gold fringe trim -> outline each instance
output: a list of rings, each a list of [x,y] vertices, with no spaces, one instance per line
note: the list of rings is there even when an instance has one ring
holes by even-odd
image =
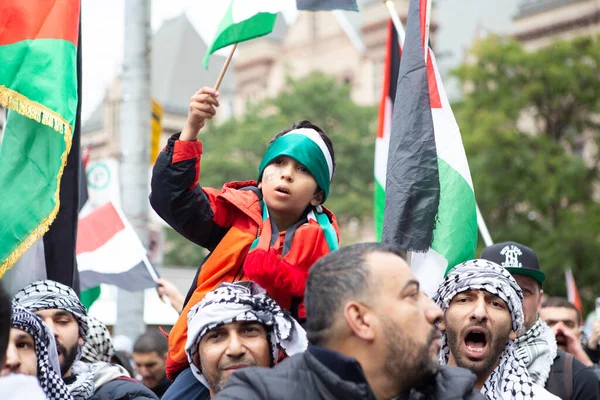
[[[60,206],[60,186],[63,173],[72,144],[72,127],[66,120],[57,113],[38,103],[28,99],[28,98],[4,86],[0,86],[0,106],[8,108],[22,115],[51,128],[62,135],[66,146],[64,151],[61,156],[61,165],[57,177],[57,187],[54,196],[55,202],[55,206],[50,213],[33,231],[8,257],[0,266],[0,280],[4,275],[30,247],[46,233],[57,216]]]

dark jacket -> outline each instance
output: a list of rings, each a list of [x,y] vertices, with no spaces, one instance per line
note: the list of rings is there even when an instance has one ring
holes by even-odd
[[[587,343],[583,343],[583,348],[587,355],[594,364],[598,364],[600,361],[600,349],[598,348],[594,350],[595,349],[590,349],[587,345]]]
[[[566,353],[559,349],[556,357],[552,366],[551,371],[545,386],[546,390],[564,400],[581,400],[585,399],[593,400],[600,399],[600,381],[593,369],[586,366],[571,356],[567,357]],[[570,383],[565,381],[571,379]],[[571,362],[570,366],[567,364]]]
[[[173,383],[172,381],[165,376],[159,384],[155,387],[150,390],[160,399],[162,398],[165,393]]]
[[[336,400],[375,400],[375,396],[367,382],[361,367],[356,360],[341,355],[332,351],[314,346],[310,346],[307,352],[290,357],[272,369],[254,367],[244,368],[231,375],[224,389],[215,396],[213,400]],[[441,386],[436,380],[434,387],[423,390],[428,394],[412,393],[405,399],[484,399],[479,393],[473,390],[474,376],[471,372],[460,369],[449,369],[440,375]],[[452,378],[454,382],[447,382],[444,378]]]
[[[435,377],[435,380],[421,389],[411,391],[410,395],[404,398],[411,400],[434,400],[438,399],[451,400],[457,400],[461,399],[468,400],[484,400],[484,396],[477,390],[473,388],[476,380],[476,375],[467,369],[447,366],[442,366],[439,372]]]
[[[127,377],[120,377],[104,384],[94,392],[94,395],[87,400],[144,400],[149,399],[154,400],[158,400],[158,398],[152,391],[137,380]]]

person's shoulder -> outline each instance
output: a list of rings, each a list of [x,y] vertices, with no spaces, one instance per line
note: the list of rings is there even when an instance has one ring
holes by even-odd
[[[581,374],[589,376],[595,376],[595,373],[593,368],[585,365],[577,359],[573,358],[573,376]]]
[[[285,381],[296,381],[299,375],[303,375],[308,370],[305,359],[305,353],[299,353],[282,361],[273,367],[269,368],[261,367],[246,367],[235,372],[232,376],[237,376],[240,381],[245,381],[252,385],[258,385],[262,382],[269,385],[275,382],[281,383]]]
[[[107,400],[115,398],[120,398],[127,395],[130,400],[139,399],[149,399],[158,400],[158,398],[151,390],[135,379],[128,377],[121,376],[105,383],[94,393],[93,400]]]
[[[7,400],[27,399],[30,400],[45,400],[46,396],[39,383],[37,378],[30,376],[18,374],[12,374],[0,378],[0,399]]]
[[[480,399],[484,398],[479,391],[474,389],[474,385],[477,378],[473,372],[465,368],[448,366],[441,366],[435,382],[436,388],[436,392],[440,398],[459,398]]]
[[[552,365],[551,370],[554,372],[563,372],[564,366],[564,358],[566,357],[566,353],[562,350],[558,349]]]
[[[594,368],[586,366],[578,360],[574,359],[573,362],[573,386],[575,390],[582,387],[589,387],[592,391],[598,392],[600,385],[600,380],[597,371],[594,370]]]
[[[219,198],[226,201],[241,210],[252,210],[251,215],[262,220],[262,211],[259,206],[262,199],[262,192],[258,187],[256,181],[237,181],[235,182],[229,182],[224,184],[219,193],[215,193]],[[202,188],[206,191],[208,188]]]
[[[249,377],[259,379],[274,378],[278,377],[281,378],[285,378],[298,373],[308,368],[305,361],[306,353],[300,353],[283,360],[273,367],[269,368],[261,367],[247,367],[235,372],[238,374],[243,374]]]
[[[534,396],[532,396],[536,399],[547,400],[560,400],[560,398],[551,393],[543,387],[539,385],[535,384],[533,384],[533,392]]]
[[[216,395],[214,400],[259,400],[278,399],[286,397],[293,392],[293,398],[302,399],[312,399],[314,394],[301,376],[305,374],[307,369],[303,354],[298,354],[284,360],[277,365],[271,368],[259,367],[246,367],[234,372],[229,378],[227,383],[221,392]]]

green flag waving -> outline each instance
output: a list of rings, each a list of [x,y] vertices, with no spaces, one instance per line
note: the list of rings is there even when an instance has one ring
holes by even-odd
[[[59,193],[60,181],[70,149],[77,107],[77,50],[80,4],[79,0],[58,0],[41,2],[32,0],[5,0],[0,20],[3,29],[0,38],[0,57],[2,64],[0,71],[0,105],[9,110],[2,136],[0,151],[0,257],[0,278],[30,246],[46,232],[56,216],[59,208]]]

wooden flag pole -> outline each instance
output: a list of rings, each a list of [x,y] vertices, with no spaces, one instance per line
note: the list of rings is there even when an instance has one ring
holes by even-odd
[[[401,49],[404,45],[405,35],[405,30],[396,10],[393,0],[385,0],[385,4],[387,8],[395,28],[398,36],[399,42]]]
[[[214,87],[215,90],[218,90],[223,79],[226,71],[230,63],[234,53],[237,47],[238,43],[235,43],[232,47],[230,53],[227,58],[225,62],[217,79],[216,83]]]

